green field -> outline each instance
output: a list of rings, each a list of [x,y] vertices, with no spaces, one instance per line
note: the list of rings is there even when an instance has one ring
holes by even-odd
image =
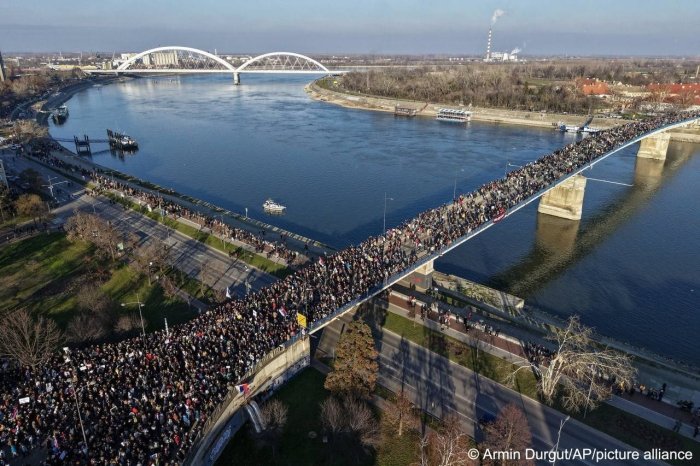
[[[323,387],[325,376],[313,369],[307,369],[283,387],[275,396],[289,407],[287,423],[275,457],[270,450],[258,448],[250,434],[250,427],[247,423],[231,440],[217,463],[217,466],[251,465],[262,466],[312,466],[316,465],[343,466],[406,466],[417,461],[417,449],[418,435],[414,433],[406,433],[399,439],[386,424],[382,423],[382,442],[375,454],[354,458],[340,454],[322,441],[322,430],[319,417],[320,411],[319,405],[329,394]],[[313,439],[309,437],[309,431],[318,434]]]
[[[121,261],[113,263],[94,257],[92,248],[89,244],[81,242],[70,242],[63,233],[44,234],[8,245],[0,249],[0,314],[23,306],[35,313],[51,316],[63,328],[77,312],[76,293],[80,286],[100,280],[101,288],[115,304],[114,313],[138,311],[137,306],[120,307],[119,303],[136,301],[138,296],[145,305],[143,309],[144,316],[149,322],[149,329],[153,330],[164,326],[165,317],[171,325],[191,319],[194,314],[187,304],[177,300],[165,298],[159,285],[149,285],[147,280]]]

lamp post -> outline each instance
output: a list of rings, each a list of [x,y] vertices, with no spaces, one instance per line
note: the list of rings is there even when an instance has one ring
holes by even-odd
[[[386,192],[384,194],[384,203],[383,222],[383,232],[384,236],[386,233],[386,219],[387,201],[390,200],[395,200],[392,198],[388,198]]]
[[[457,178],[459,173],[456,173],[455,176],[454,180],[453,197],[453,201],[456,200],[456,196]],[[464,168],[463,168],[459,170],[461,171],[460,172],[464,173]]]
[[[88,451],[88,444],[85,431],[79,404],[75,382],[77,381],[77,371],[75,366],[70,356],[70,351],[68,347],[63,348],[65,354],[64,359],[66,363],[70,364],[73,371],[70,378],[71,388],[73,392],[76,409],[78,416],[84,443],[85,445],[85,452],[87,457]]]
[[[145,340],[145,328],[142,313],[142,308],[145,304],[140,301],[140,297],[138,293],[137,294],[137,301],[124,303],[121,303],[121,307],[127,307],[125,306],[134,304],[138,305],[139,312],[141,325],[142,329],[142,336]],[[149,273],[150,275],[150,270]]]

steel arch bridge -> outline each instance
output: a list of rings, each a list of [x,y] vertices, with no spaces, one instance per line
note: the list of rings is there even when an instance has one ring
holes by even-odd
[[[168,74],[179,73],[183,74],[206,73],[217,73],[232,74],[236,83],[240,83],[240,74],[247,73],[278,74],[322,74],[341,73],[345,71],[332,71],[316,60],[298,53],[281,51],[262,54],[249,59],[238,67],[218,56],[209,52],[195,48],[180,46],[164,46],[143,51],[129,58],[115,69],[107,70],[90,70],[86,72],[97,74],[154,74],[161,73]]]

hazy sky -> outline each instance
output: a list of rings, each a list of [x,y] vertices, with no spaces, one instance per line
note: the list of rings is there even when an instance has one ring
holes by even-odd
[[[223,52],[264,52],[281,50],[311,53],[338,53],[475,54],[484,52],[487,32],[494,10],[505,10],[494,26],[493,50],[508,51],[519,46],[527,54],[590,55],[675,55],[700,56],[700,0],[589,0],[567,1],[501,0],[497,1],[441,0],[165,0],[0,0],[0,51],[138,51],[162,45],[181,45]]]

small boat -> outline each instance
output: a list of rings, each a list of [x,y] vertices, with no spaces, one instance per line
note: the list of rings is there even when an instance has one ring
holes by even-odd
[[[272,213],[282,213],[285,211],[286,207],[278,203],[271,199],[267,199],[263,204],[263,208],[265,212]]]
[[[52,113],[52,117],[55,123],[58,124],[64,123],[68,115],[68,109],[66,105],[62,105],[55,109]]]

